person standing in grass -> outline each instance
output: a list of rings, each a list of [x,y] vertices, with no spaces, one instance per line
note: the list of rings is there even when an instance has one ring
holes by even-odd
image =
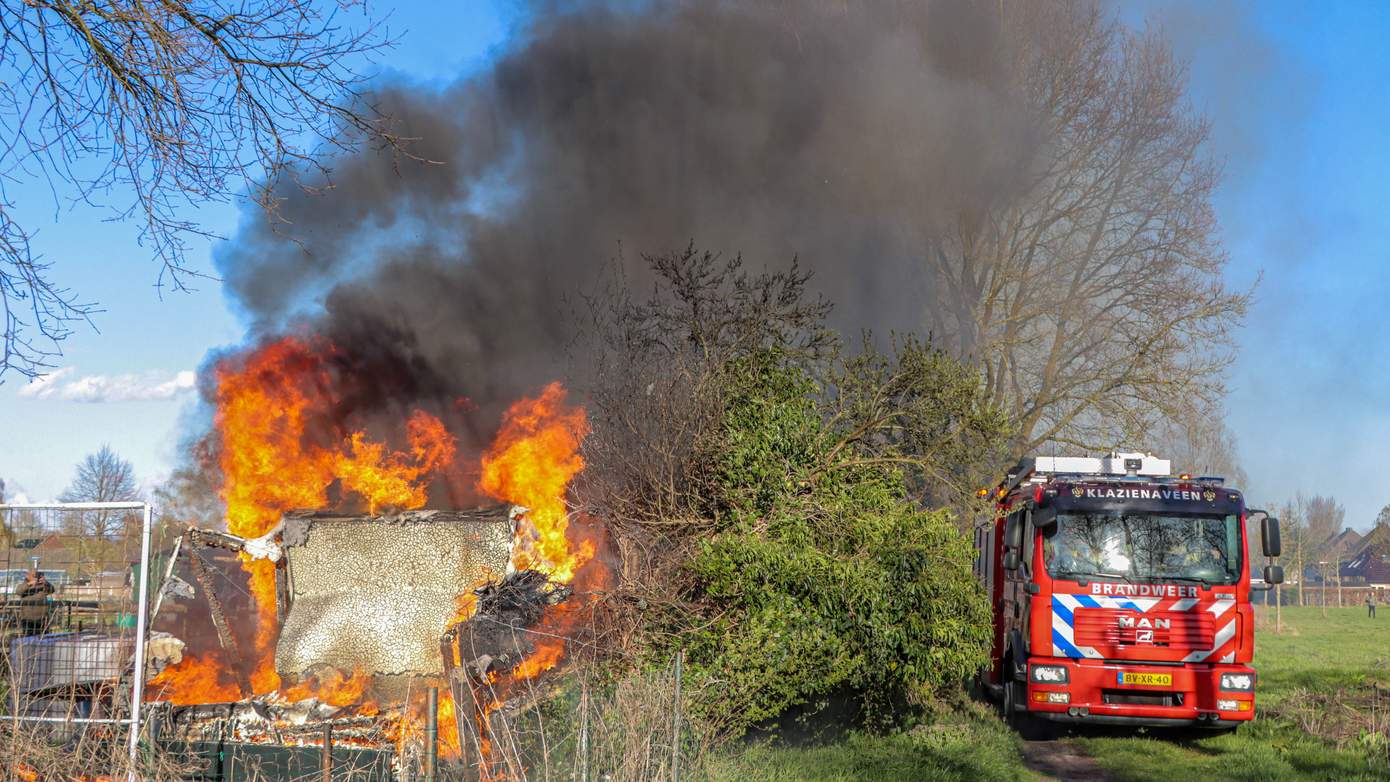
[[[1375,618],[1376,610],[1376,590],[1372,589],[1367,591],[1367,595],[1365,601],[1368,611],[1368,618]]]

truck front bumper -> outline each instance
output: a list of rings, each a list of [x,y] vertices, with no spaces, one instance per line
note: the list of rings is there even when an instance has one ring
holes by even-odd
[[[1060,658],[1030,658],[1024,708],[1037,717],[1062,722],[1129,725],[1180,726],[1221,728],[1252,719],[1255,711],[1254,670],[1247,666],[1234,664],[1188,664],[1182,666]],[[1252,686],[1246,691],[1221,690],[1222,673],[1249,675]],[[1034,666],[1066,669],[1066,682],[1038,682],[1033,675]]]

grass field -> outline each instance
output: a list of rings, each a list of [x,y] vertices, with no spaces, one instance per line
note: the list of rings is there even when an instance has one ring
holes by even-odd
[[[1258,672],[1257,721],[1233,735],[1178,740],[1160,733],[1142,737],[1093,736],[1071,739],[1099,761],[1114,780],[1221,778],[1225,780],[1390,780],[1390,754],[1384,736],[1369,731],[1371,718],[1383,726],[1386,718],[1368,708],[1356,709],[1356,701],[1375,685],[1390,686],[1390,616],[1367,620],[1364,608],[1329,608],[1325,619],[1317,607],[1284,608],[1282,633],[1276,634],[1263,615],[1257,633],[1255,666]],[[1390,706],[1388,694],[1378,708]],[[1358,732],[1358,715],[1366,720]]]
[[[989,706],[971,702],[935,722],[890,735],[868,735],[854,732],[838,742],[807,746],[780,746],[761,744],[722,754],[708,761],[708,777],[713,782],[849,782],[853,780],[881,780],[885,782],[915,782],[919,780],[1010,782],[1040,779],[1022,766],[1017,737],[1004,726]]]
[[[1114,782],[1203,779],[1242,780],[1390,780],[1390,747],[1383,733],[1371,730],[1372,719],[1382,732],[1390,722],[1390,608],[1377,620],[1366,619],[1364,608],[1327,609],[1285,607],[1281,634],[1262,615],[1257,633],[1255,664],[1259,677],[1256,721],[1234,734],[1214,736],[1165,732],[1090,731],[1064,739],[1094,758]],[[718,782],[892,780],[1028,780],[1040,778],[1023,767],[1018,740],[981,706],[976,703],[935,724],[887,736],[852,735],[836,743],[807,747],[760,745],[720,755],[709,763],[710,777]],[[1373,708],[1369,698],[1376,684],[1387,688]]]

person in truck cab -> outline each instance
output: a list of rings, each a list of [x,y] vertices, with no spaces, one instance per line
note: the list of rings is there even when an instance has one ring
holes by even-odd
[[[1074,535],[1062,534],[1045,538],[1043,543],[1045,560],[1052,572],[1059,574],[1099,574],[1102,570],[1102,565],[1091,546]]]
[[[1187,572],[1219,572],[1224,569],[1225,556],[1218,546],[1212,545],[1208,546],[1195,546],[1188,554],[1184,562]]]

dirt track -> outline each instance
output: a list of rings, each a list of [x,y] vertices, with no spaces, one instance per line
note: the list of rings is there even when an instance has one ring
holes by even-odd
[[[1069,782],[1105,782],[1109,779],[1094,759],[1083,753],[1071,743],[1063,740],[1024,742],[1023,749],[1023,757],[1025,765],[1032,770],[1049,778]]]

